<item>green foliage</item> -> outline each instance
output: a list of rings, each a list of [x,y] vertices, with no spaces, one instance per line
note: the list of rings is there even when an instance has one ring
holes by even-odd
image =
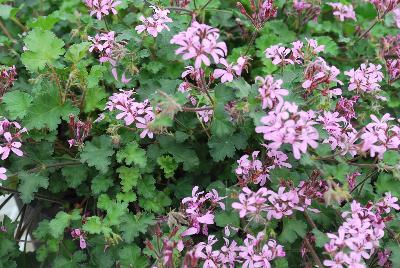
[[[95,137],[91,142],[85,142],[85,146],[80,155],[81,161],[82,163],[86,162],[90,166],[94,167],[102,173],[106,173],[111,162],[111,157],[114,153],[112,148],[111,139],[106,136]]]
[[[39,71],[44,69],[46,65],[53,65],[58,58],[64,53],[64,43],[61,39],[57,38],[53,32],[36,28],[28,33],[28,34],[24,40],[25,46],[28,49],[21,55],[21,59],[26,68],[31,71]]]
[[[38,173],[28,173],[24,171],[19,173],[19,177],[20,183],[18,189],[21,193],[20,198],[21,196],[21,200],[25,203],[29,203],[33,200],[34,196],[34,192],[35,194],[39,189],[40,188],[47,188],[47,187],[49,183],[48,178]]]

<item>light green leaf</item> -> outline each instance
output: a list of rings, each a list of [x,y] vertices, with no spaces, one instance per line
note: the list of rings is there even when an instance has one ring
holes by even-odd
[[[49,184],[48,178],[38,173],[28,173],[24,171],[23,171],[19,173],[20,185],[19,183],[18,189],[21,193],[20,197],[24,204],[29,203],[33,200],[34,194],[35,193],[37,192],[39,188],[47,188]]]
[[[147,163],[146,152],[145,150],[141,149],[137,143],[137,142],[133,141],[125,146],[124,149],[118,151],[117,155],[116,155],[118,163],[122,163],[124,159],[127,165],[134,164],[141,168],[145,168]]]
[[[73,44],[68,50],[65,55],[65,59],[75,64],[76,64],[85,57],[85,56],[88,52],[89,46],[92,44],[89,42],[84,42],[77,44]]]
[[[104,136],[96,137],[90,142],[85,142],[85,146],[80,154],[81,162],[84,163],[86,162],[88,165],[94,167],[102,173],[106,173],[111,162],[111,157],[114,152],[112,146],[111,138],[103,135]]]
[[[17,118],[21,119],[25,117],[25,116],[28,112],[32,101],[32,97],[27,93],[19,91],[10,91],[12,92],[8,92],[4,95],[2,100],[5,105],[5,109],[9,112],[9,119],[17,119]]]
[[[291,219],[285,219],[284,221],[284,225],[283,230],[279,237],[279,241],[285,242],[292,243],[299,237],[302,238],[305,236],[307,229],[307,224],[304,222],[299,220]]]
[[[147,230],[150,225],[154,224],[154,215],[152,214],[137,214],[135,215],[129,214],[124,216],[122,221],[123,223],[121,226],[122,236],[126,243],[132,243],[137,236],[139,236],[140,233],[144,234]]]
[[[36,71],[43,70],[47,64],[53,64],[64,52],[63,45],[64,47],[64,41],[56,37],[54,33],[50,31],[37,28],[29,32],[24,41],[27,49],[21,56],[21,60],[28,70],[32,71]]]

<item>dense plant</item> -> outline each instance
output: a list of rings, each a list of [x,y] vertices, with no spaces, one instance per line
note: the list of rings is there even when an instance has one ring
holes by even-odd
[[[239,2],[227,0],[31,0],[1,0],[0,5],[0,192],[16,197],[21,205],[21,213],[13,223],[6,215],[0,224],[0,267],[218,267],[400,267],[400,223],[398,198],[400,194],[400,96],[398,91],[400,84],[400,0],[323,1],[243,0]],[[26,252],[28,242],[34,246],[34,252]]]

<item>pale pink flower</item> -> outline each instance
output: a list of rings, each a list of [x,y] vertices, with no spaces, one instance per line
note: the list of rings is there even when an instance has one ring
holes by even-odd
[[[166,23],[172,23],[172,19],[167,16],[171,12],[167,9],[163,10],[155,6],[149,6],[154,10],[154,15],[153,13],[152,17],[148,17],[140,16],[140,21],[144,24],[136,26],[135,29],[139,34],[143,32],[144,31],[148,31],[146,32],[154,37],[155,37],[164,30],[164,29],[168,31],[170,30]]]
[[[384,77],[382,72],[380,71],[382,67],[381,65],[375,65],[371,63],[367,64],[363,64],[357,69],[352,69],[343,73],[350,77],[350,83],[348,88],[349,92],[354,90],[358,93],[373,93],[375,94],[380,91],[380,87],[379,83],[382,81]]]
[[[110,12],[114,14],[114,15],[118,13],[117,12],[115,8],[120,4],[121,4],[121,1],[109,0],[85,0],[86,5],[89,9],[90,11],[90,16],[95,15],[96,15],[97,19],[101,21],[102,16],[111,14],[110,13]]]
[[[195,63],[194,65],[196,69],[200,68],[202,64],[209,66],[211,62],[209,57],[211,56],[215,64],[219,64],[221,58],[224,58],[227,54],[227,48],[225,42],[219,42],[219,30],[205,24],[201,24],[196,21],[193,21],[190,27],[185,31],[179,33],[172,38],[170,42],[171,44],[175,44],[181,46],[174,52],[177,54],[181,54],[184,60],[195,58]]]
[[[259,76],[254,79],[261,84],[258,90],[262,100],[262,109],[270,108],[271,109],[275,107],[279,103],[283,102],[283,96],[287,96],[290,92],[286,89],[282,88],[283,81],[279,79],[275,81],[271,75],[267,75],[265,78],[259,77]]]
[[[6,142],[1,148],[0,146],[0,154],[2,154],[2,155],[1,159],[3,160],[7,159],[10,153],[11,152],[12,152],[18,156],[22,156],[23,154],[23,152],[19,149],[22,145],[21,142],[17,141],[14,140],[14,138],[10,132],[5,132],[3,135]]]
[[[71,234],[72,238],[77,239],[75,238],[79,238],[79,242],[80,246],[81,249],[85,249],[87,246],[86,241],[84,235],[84,233],[79,229],[72,229]]]
[[[0,167],[0,180],[6,180],[7,178],[6,172],[7,172],[6,168],[2,167]]]
[[[400,28],[400,8],[397,8],[393,10],[393,14],[395,21],[397,27]]]
[[[354,20],[356,20],[356,15],[351,4],[347,5],[345,5],[339,2],[330,2],[326,4],[330,5],[333,9],[333,15],[338,19],[341,21],[343,21],[347,19]]]

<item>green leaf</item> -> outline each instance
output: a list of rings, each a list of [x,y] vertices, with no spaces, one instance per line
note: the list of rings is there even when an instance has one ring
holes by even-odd
[[[144,197],[145,198],[150,198],[154,197],[155,193],[155,181],[153,177],[149,175],[146,176],[144,176],[139,182],[138,180],[137,189],[138,194]]]
[[[61,170],[62,174],[65,178],[69,188],[75,188],[79,186],[82,182],[86,180],[88,171],[88,168],[83,165],[79,165],[81,166],[69,166],[65,167]]]
[[[133,242],[136,237],[139,236],[140,233],[145,234],[149,226],[154,224],[155,219],[153,214],[135,214],[137,215],[128,214],[127,216],[126,214],[122,220],[122,224],[121,226],[122,236],[125,241],[125,242],[129,243]]]
[[[77,115],[80,110],[73,106],[69,100],[60,104],[58,94],[55,89],[51,89],[44,94],[41,94],[34,99],[32,104],[27,115],[24,119],[24,124],[26,128],[31,129],[35,128],[36,129],[48,128],[50,130],[56,130],[58,125],[61,123],[61,118],[67,121],[70,114]]]
[[[322,248],[323,248],[325,244],[329,242],[329,239],[326,234],[322,232],[317,229],[313,229],[312,232],[314,234],[315,238],[315,242],[317,247]]]
[[[304,222],[299,220],[291,219],[285,219],[284,221],[283,230],[279,237],[279,241],[283,242],[292,243],[299,237],[299,238],[303,238],[305,235],[307,231],[307,224]]]
[[[145,168],[147,163],[146,152],[145,150],[141,149],[137,143],[137,142],[133,141],[125,146],[124,149],[118,151],[116,156],[118,163],[122,163],[124,159],[127,165],[134,164],[141,168]]]
[[[90,234],[101,234],[99,233],[107,234],[112,232],[112,230],[108,227],[104,226],[101,220],[98,216],[93,216],[86,218],[86,221],[82,229]]]
[[[119,173],[119,177],[121,178],[122,191],[124,192],[128,192],[130,191],[136,186],[141,175],[139,169],[134,167],[127,167],[123,166],[118,168],[117,171]]]
[[[178,168],[178,164],[174,159],[174,158],[168,155],[164,155],[166,156],[161,156],[157,158],[157,162],[163,170],[166,178],[172,178],[174,175],[175,170]]]
[[[224,227],[228,225],[235,227],[240,227],[240,220],[239,215],[236,211],[230,210],[232,211],[223,211],[219,213],[217,213],[215,219],[216,225],[220,227]]]
[[[36,28],[29,32],[24,41],[27,49],[21,56],[22,63],[25,65],[28,70],[32,71],[36,71],[43,70],[47,64],[52,64],[63,54],[65,50],[63,48],[64,44],[63,40],[57,38],[53,32]]]
[[[54,219],[53,219],[49,222],[49,226],[50,234],[55,238],[60,238],[64,233],[65,228],[69,227],[70,225],[71,220],[76,220],[80,219],[80,215],[78,210],[74,210],[71,215],[63,211],[58,212]]]
[[[0,7],[0,17],[5,20],[6,20],[10,17],[12,9],[13,9],[12,6],[6,5],[1,4]]]
[[[391,165],[395,165],[399,163],[400,159],[400,154],[396,151],[386,151],[383,156],[383,160],[386,164]]]
[[[76,64],[85,57],[91,44],[90,42],[84,42],[77,44],[73,44],[68,50],[65,55],[65,59],[75,64]]]
[[[210,147],[210,153],[212,157],[215,161],[221,161],[228,157],[230,158],[233,157],[236,150],[244,149],[246,147],[247,143],[247,138],[245,135],[241,134],[235,134],[232,136],[225,137],[223,138],[219,138],[215,136],[212,136],[208,143],[209,149]]]
[[[13,120],[18,118],[21,119],[25,117],[25,116],[28,112],[32,101],[32,97],[27,93],[19,91],[10,91],[12,92],[8,92],[3,96],[2,100],[5,105],[5,109],[9,112],[9,119],[13,119]]]
[[[164,207],[170,206],[172,202],[170,198],[163,192],[160,191],[156,193],[156,195],[149,199],[139,199],[139,205],[146,210],[158,213],[164,213]]]
[[[50,15],[51,16],[43,16],[36,18],[32,21],[28,23],[28,26],[32,28],[40,28],[43,30],[51,30],[53,27],[60,19],[54,16]]]
[[[93,138],[93,140],[89,142],[85,142],[85,146],[80,154],[81,162],[84,163],[86,162],[88,165],[94,167],[102,173],[106,173],[111,162],[111,157],[114,152],[112,146],[111,138],[103,135],[103,136]]]
[[[84,112],[87,113],[91,112],[97,109],[103,109],[105,106],[108,95],[104,89],[105,88],[94,87],[96,88],[88,88],[86,92],[86,96],[84,100]]]
[[[392,267],[400,267],[400,254],[398,254],[400,251],[400,247],[396,242],[392,241],[387,245],[385,245],[385,250],[386,248],[390,250],[391,250],[392,254],[390,256],[390,260],[392,263]]]
[[[48,178],[38,173],[28,173],[22,170],[19,174],[20,183],[18,189],[21,193],[20,197],[24,204],[29,203],[33,200],[34,194],[35,193],[37,192],[39,188],[47,188],[49,184],[49,182]]]
[[[96,176],[95,176],[92,181],[91,184],[91,189],[93,194],[97,195],[101,193],[106,192],[113,184],[113,180],[106,174],[100,174]]]
[[[378,179],[376,183],[376,189],[378,193],[383,194],[387,192],[391,192],[394,196],[400,197],[400,182],[399,180],[394,178],[393,175],[386,173],[380,173],[378,177]]]
[[[199,159],[196,152],[189,146],[181,143],[177,143],[172,137],[164,136],[159,136],[157,139],[160,143],[161,148],[167,153],[171,154],[178,163],[183,163],[183,168],[185,171],[190,170],[199,165]]]
[[[136,245],[130,245],[122,248],[119,252],[119,256],[120,264],[121,264],[123,268],[137,268],[148,267],[148,263],[147,259],[142,253],[140,248]]]
[[[91,69],[89,74],[87,78],[87,84],[88,88],[92,88],[97,87],[99,82],[102,77],[103,79],[104,74],[107,70],[108,69],[104,66],[100,65],[93,65]]]

